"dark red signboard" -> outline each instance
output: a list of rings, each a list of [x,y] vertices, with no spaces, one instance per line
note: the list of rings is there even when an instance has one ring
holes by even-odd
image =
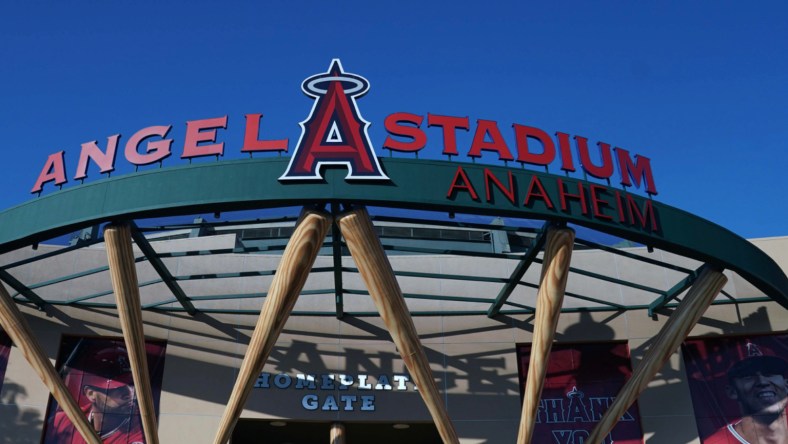
[[[3,384],[5,376],[5,373],[10,353],[11,347],[11,341],[8,335],[0,328],[0,391],[2,391]]]
[[[584,344],[554,344],[550,355],[545,383],[537,416],[537,421],[533,442],[561,444],[583,444],[592,430],[632,372],[628,346],[624,343],[588,343]],[[616,427],[605,439],[605,444],[642,444],[643,440],[637,404],[634,404],[623,416]],[[517,348],[522,396],[529,363],[530,345],[522,345]]]
[[[103,444],[136,444],[145,442],[127,352],[122,339],[71,337],[63,337],[58,357],[57,368],[72,395],[102,439]],[[47,444],[81,444],[85,442],[55,401],[51,399],[42,443]],[[155,406],[157,413],[159,403],[166,345],[163,341],[146,341],[147,358]]]
[[[786,376],[788,369],[788,334],[762,336],[720,337],[687,340],[682,347],[699,433],[702,444],[730,444],[772,442],[785,442],[788,435],[788,425],[786,421],[787,387]]]

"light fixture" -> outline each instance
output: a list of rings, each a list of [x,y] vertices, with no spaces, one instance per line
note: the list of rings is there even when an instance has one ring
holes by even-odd
[[[393,424],[392,428],[393,427],[395,429],[402,430],[411,428],[410,427],[410,425],[401,423],[397,423],[399,424]]]
[[[284,421],[273,421],[269,424],[273,427],[283,427],[287,425],[288,424]]]

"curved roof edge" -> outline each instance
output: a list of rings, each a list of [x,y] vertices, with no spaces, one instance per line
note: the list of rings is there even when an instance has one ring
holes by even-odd
[[[346,169],[326,168],[323,180],[283,183],[278,180],[287,165],[287,157],[214,162],[153,170],[100,180],[39,197],[0,213],[0,253],[43,241],[85,227],[109,221],[195,213],[225,211],[332,202],[552,220],[577,224],[735,271],[777,302],[788,308],[788,278],[771,257],[745,239],[718,225],[679,209],[642,197],[596,183],[528,170],[452,162],[389,158],[381,160],[391,182],[345,182]]]

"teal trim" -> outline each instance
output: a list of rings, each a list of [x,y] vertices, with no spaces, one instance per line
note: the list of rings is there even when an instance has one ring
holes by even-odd
[[[48,194],[0,213],[0,252],[6,252],[104,222],[207,212],[219,212],[336,202],[365,205],[549,220],[580,225],[648,246],[661,249],[736,272],[777,302],[788,308],[788,277],[768,255],[742,238],[715,224],[683,211],[646,198],[577,179],[527,170],[475,164],[407,159],[382,159],[382,164],[391,181],[350,183],[343,180],[347,172],[341,168],[325,168],[325,180],[309,182],[278,182],[289,158],[258,158],[179,166],[102,179]],[[493,187],[490,202],[486,198],[484,185],[485,169],[500,178],[511,173],[515,186],[513,203]],[[619,216],[614,207],[616,193],[642,213],[647,205],[651,205],[657,230],[636,221],[625,211]],[[529,207],[523,204],[529,183],[538,179],[553,202],[551,207],[542,199],[533,199]],[[469,192],[448,193],[460,167],[479,196],[475,200]],[[587,206],[583,209],[579,199],[570,198],[563,211],[559,201],[559,179],[566,189],[573,193],[581,187],[585,190]],[[602,217],[594,216],[588,191],[593,186],[609,204],[601,209]]]

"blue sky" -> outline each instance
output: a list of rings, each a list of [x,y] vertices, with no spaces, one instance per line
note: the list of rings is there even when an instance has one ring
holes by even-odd
[[[371,122],[370,137],[378,148],[384,140],[383,119],[392,112],[430,113],[496,120],[511,143],[510,124],[518,123],[604,141],[651,158],[660,201],[689,211],[748,237],[787,235],[786,169],[788,165],[788,28],[783,24],[788,8],[784,2],[681,2],[395,2],[121,2],[69,2],[6,2],[0,8],[0,132],[3,136],[0,208],[7,208],[35,197],[29,193],[49,153],[65,149],[67,170],[72,177],[82,143],[95,140],[104,148],[107,136],[120,133],[127,138],[143,126],[173,125],[173,155],[164,165],[178,165],[186,121],[229,115],[228,130],[222,133],[227,159],[239,158],[245,113],[264,113],[263,136],[290,139],[291,150],[301,133],[297,123],[308,115],[312,102],[299,90],[303,78],[326,70],[332,58],[340,57],[346,70],[370,79],[371,91],[358,102],[362,115]],[[120,155],[116,175],[130,171]]]

